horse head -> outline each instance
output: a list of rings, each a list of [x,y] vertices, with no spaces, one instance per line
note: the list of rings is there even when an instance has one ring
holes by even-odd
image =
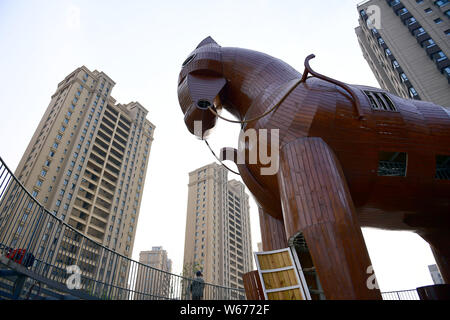
[[[208,109],[211,107],[218,111],[221,107],[220,93],[227,83],[226,79],[223,75],[223,69],[221,53],[221,47],[210,37],[206,37],[187,58],[183,63],[178,82],[178,97],[181,108],[185,116],[184,120],[187,127],[191,133],[202,139],[206,138],[216,123],[217,117]],[[201,121],[201,130],[195,130],[195,121]]]

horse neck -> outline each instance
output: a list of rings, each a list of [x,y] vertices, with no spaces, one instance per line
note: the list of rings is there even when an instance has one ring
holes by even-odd
[[[283,61],[275,58],[263,53],[244,49],[234,48],[222,48],[222,58],[224,69],[224,75],[229,81],[229,83],[224,103],[225,109],[240,119],[244,118],[248,110],[252,104],[264,91],[277,88],[288,81],[297,78],[301,78],[301,74]]]

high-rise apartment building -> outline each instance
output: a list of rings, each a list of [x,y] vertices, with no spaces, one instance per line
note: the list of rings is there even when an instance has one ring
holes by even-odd
[[[172,260],[168,258],[168,254],[166,250],[165,250],[161,246],[157,247],[152,247],[152,250],[148,251],[141,251],[139,255],[139,262],[157,269],[168,272],[172,272]]]
[[[139,263],[142,263],[137,268],[137,274],[134,289],[135,293],[134,298],[137,300],[147,300],[170,296],[174,291],[174,287],[175,283],[171,283],[173,279],[169,273],[172,271],[172,261],[168,257],[168,253],[160,246],[158,247],[152,247],[152,250],[146,251],[141,251],[139,255]]]
[[[115,82],[104,73],[96,70],[92,71],[83,66],[71,73],[59,84],[16,170],[15,174],[30,193],[48,210],[77,230],[97,242],[127,257],[131,257],[153,136],[155,126],[146,119],[148,111],[137,102],[119,105],[111,95]],[[61,243],[66,248],[73,248],[69,250],[55,250],[54,263],[61,266],[79,263],[73,243],[68,244]],[[88,263],[83,271],[94,270]]]
[[[430,101],[445,107],[450,107],[450,5],[449,0],[368,0],[357,5],[359,16],[359,26],[355,30],[363,54],[381,87],[401,97]]]
[[[193,276],[193,270],[202,270],[205,282],[230,287],[243,288],[242,276],[253,269],[251,234],[249,214],[249,198],[245,191],[245,187],[241,182],[234,180],[227,181],[227,171],[223,166],[212,163],[189,173],[188,198],[184,258],[184,270],[186,275]]]

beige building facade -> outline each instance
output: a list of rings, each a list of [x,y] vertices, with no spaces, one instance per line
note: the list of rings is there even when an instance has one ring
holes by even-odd
[[[136,300],[146,300],[157,299],[174,295],[175,287],[174,279],[170,274],[172,271],[172,260],[168,258],[168,253],[160,246],[152,247],[152,250],[145,251],[141,251],[139,255],[139,261],[140,265],[138,267],[136,279],[134,298]]]
[[[188,197],[184,258],[184,275],[192,277],[196,270],[201,270],[206,282],[223,286],[243,289],[242,275],[253,269],[253,264],[249,210],[249,197],[245,191],[245,186],[239,181],[227,179],[227,171],[223,166],[212,163],[189,173]]]
[[[401,97],[429,101],[450,108],[450,10],[450,3],[446,0],[437,1],[431,0],[368,0],[357,5],[359,16],[359,26],[355,30],[363,54],[381,87]]]
[[[98,243],[126,257],[131,257],[146,175],[155,126],[146,119],[148,111],[137,102],[119,105],[111,95],[115,82],[104,73],[96,70],[91,71],[83,65],[71,73],[59,84],[16,170],[15,174],[26,188],[46,209],[81,233]],[[91,252],[90,259],[81,259],[79,249],[74,241],[67,242],[67,234],[50,254],[53,264],[61,268],[70,265],[78,265],[86,276],[93,277],[99,274],[99,253]],[[122,283],[126,282],[127,266],[123,266],[120,274]],[[42,245],[38,250],[49,250],[43,238]],[[110,263],[108,274],[114,274],[114,268]],[[104,260],[100,274],[106,273]]]
[[[141,251],[139,255],[139,262],[141,263],[160,270],[168,272],[172,272],[172,260],[168,258],[168,254],[166,250],[165,250],[160,245],[156,247],[152,247],[152,250],[146,251]]]

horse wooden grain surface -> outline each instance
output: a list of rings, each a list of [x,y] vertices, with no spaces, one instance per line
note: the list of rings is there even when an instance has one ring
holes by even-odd
[[[178,97],[189,131],[204,139],[218,121],[217,115],[223,107],[242,123],[241,130],[279,129],[278,171],[273,175],[261,174],[262,163],[258,157],[257,163],[237,163],[238,168],[243,180],[259,205],[263,250],[272,250],[285,247],[288,240],[301,230],[306,240],[327,299],[381,299],[379,291],[367,288],[367,269],[371,264],[361,231],[361,226],[416,232],[430,244],[444,279],[447,283],[450,279],[450,176],[450,111],[433,103],[401,98],[381,89],[365,86],[344,84],[311,71],[308,78],[284,62],[266,54],[246,49],[219,46],[211,37],[202,41],[183,63],[178,82]],[[201,132],[195,132],[195,121],[201,121]],[[273,109],[265,117],[257,117]]]

